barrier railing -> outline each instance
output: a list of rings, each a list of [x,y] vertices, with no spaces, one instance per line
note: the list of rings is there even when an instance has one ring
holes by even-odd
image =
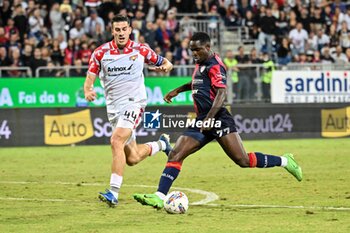
[[[227,78],[228,96],[227,101],[228,103],[239,102],[255,102],[264,101],[262,93],[262,77],[267,71],[262,64],[240,64],[236,66],[240,71],[237,73],[239,81],[236,83],[232,83],[233,69],[227,69]],[[302,64],[298,63],[289,63],[287,66],[275,65],[276,70],[289,70],[294,71],[298,70],[302,71],[309,70],[327,71],[346,70],[350,70],[350,63],[342,64],[332,64],[310,63],[306,63]],[[50,71],[60,71],[63,77],[85,77],[88,66],[64,66],[62,67],[38,67],[35,73],[35,77],[56,77],[54,76],[50,76]],[[178,76],[192,76],[195,66],[193,65],[175,65],[173,70],[169,73],[164,75],[152,71],[145,68],[144,73],[146,77],[159,77],[170,76],[174,78]],[[26,73],[26,77],[31,77],[31,69],[28,67],[14,68],[4,67],[0,67],[0,78],[5,71],[21,71]],[[77,70],[83,71],[85,72],[80,72],[80,75],[71,75]]]
[[[286,65],[275,65],[277,70],[321,70],[325,71],[330,70],[350,70],[350,63],[331,64],[319,63],[290,63]],[[62,76],[67,77],[71,77],[75,75],[70,75],[76,70],[82,70],[86,72],[89,66],[71,66],[55,67],[49,68],[45,66],[40,66],[42,67],[38,67],[35,73],[35,77],[47,77],[47,75],[42,75],[43,71],[48,71],[53,70],[60,71],[65,71]],[[192,76],[193,70],[194,72],[195,65],[174,65],[174,69],[169,73],[161,76]],[[15,71],[20,70],[28,71],[27,73],[31,74],[31,69],[28,67],[14,68],[0,67],[0,76],[1,78],[2,71],[11,70]],[[240,68],[262,68],[265,67],[261,64],[238,64],[237,67]],[[145,76],[160,76],[158,73],[150,71],[147,67],[144,70]],[[79,76],[85,76],[85,72],[84,74]],[[26,76],[30,78],[30,75]],[[50,72],[43,72],[46,73]]]
[[[280,66],[282,70],[320,70],[325,71],[330,70],[328,71],[334,70],[332,71],[341,70],[350,70],[350,63],[344,63],[346,62],[342,63],[289,63],[285,66]]]
[[[30,67],[0,67],[0,78],[3,77],[33,77],[32,74],[32,69],[31,71]]]
[[[54,77],[61,76],[66,77],[85,76],[88,68],[88,66],[70,66],[54,67],[40,66],[42,67],[38,67],[35,72],[35,77],[48,77],[52,76]],[[62,74],[60,75],[52,75],[56,73],[57,74]],[[75,75],[72,73],[79,74],[81,75]]]

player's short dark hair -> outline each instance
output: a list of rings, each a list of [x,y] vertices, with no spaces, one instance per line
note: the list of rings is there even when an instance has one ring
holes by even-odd
[[[210,37],[207,33],[203,32],[197,32],[192,36],[191,40],[194,41],[200,41],[201,44],[204,44],[209,43],[209,45],[211,40]]]
[[[112,20],[112,24],[115,22],[127,22],[130,27],[130,25],[131,23],[129,18],[126,16],[124,16],[119,14],[115,16],[114,16]]]

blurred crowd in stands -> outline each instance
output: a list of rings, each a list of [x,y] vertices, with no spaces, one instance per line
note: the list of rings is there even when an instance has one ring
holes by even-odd
[[[231,27],[247,27],[249,40],[256,40],[256,47],[251,51],[244,52],[244,46],[240,47],[238,51],[227,51],[222,57],[229,56],[236,57],[238,64],[262,63],[267,59],[272,59],[276,63],[285,65],[291,62],[302,63],[347,63],[350,59],[350,10],[345,1],[309,0],[175,0],[31,0],[25,1],[15,0],[0,0],[0,66],[11,67],[31,67],[33,77],[38,66],[48,66],[41,76],[65,76],[64,72],[54,69],[54,67],[87,65],[92,51],[98,46],[107,41],[112,39],[110,19],[116,14],[128,15],[132,20],[132,40],[147,44],[158,53],[166,57],[176,65],[192,65],[191,52],[188,47],[190,37],[197,29],[192,27],[179,27],[191,20],[210,20],[213,14],[218,16],[229,31]],[[12,70],[2,73],[2,76],[20,77],[24,75],[22,71]],[[81,69],[75,69],[70,72],[69,76],[85,76],[85,71]],[[178,69],[169,75],[190,75],[187,69]],[[192,13],[189,17],[183,13]]]

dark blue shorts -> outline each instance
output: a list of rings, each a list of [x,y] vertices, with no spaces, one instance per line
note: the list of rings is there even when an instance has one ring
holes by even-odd
[[[236,126],[233,118],[226,108],[221,108],[215,117],[216,122],[217,121],[221,121],[221,125],[220,127],[212,128],[211,130],[200,132],[200,128],[196,127],[196,124],[195,126],[191,126],[187,128],[183,135],[191,137],[200,142],[200,147],[202,147],[213,140],[221,137],[233,132],[237,132]],[[205,115],[201,115],[196,118],[196,121],[201,120],[202,120],[207,116]]]

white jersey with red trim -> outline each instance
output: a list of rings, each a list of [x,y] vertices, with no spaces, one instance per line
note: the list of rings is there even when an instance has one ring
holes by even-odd
[[[147,99],[143,73],[144,63],[159,66],[163,63],[163,57],[158,55],[150,48],[142,44],[129,40],[123,50],[119,50],[114,41],[111,41],[100,46],[94,51],[90,59],[88,72],[99,77],[101,84],[105,90],[106,103],[107,107],[107,112],[113,111],[114,108],[118,108],[123,105],[133,102],[146,102]]]

